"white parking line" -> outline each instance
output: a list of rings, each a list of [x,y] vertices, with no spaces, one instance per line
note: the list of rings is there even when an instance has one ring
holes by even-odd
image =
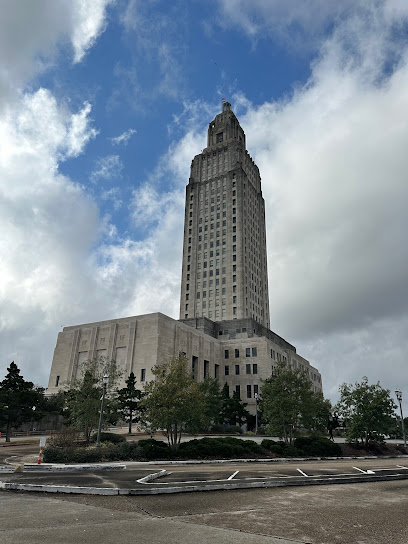
[[[364,474],[375,474],[375,471],[370,470],[366,470],[366,471],[361,469],[357,467],[352,467],[355,469],[359,471]]]
[[[233,474],[226,479],[231,480],[239,473],[239,470],[235,471]]]
[[[301,473],[303,476],[308,477],[308,475],[301,470],[299,469],[296,470]]]

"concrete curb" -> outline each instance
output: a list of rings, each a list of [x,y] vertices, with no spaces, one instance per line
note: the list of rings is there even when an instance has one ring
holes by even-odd
[[[203,459],[193,460],[166,460],[142,462],[134,461],[127,462],[127,465],[134,464],[159,465],[183,465],[206,464],[241,463],[266,463],[312,461],[331,460],[374,459],[389,459],[408,458],[408,455],[399,455],[397,456],[358,456],[336,457],[304,457],[298,458],[294,457],[284,458],[261,458],[227,459],[207,460]]]
[[[147,483],[167,474],[168,474],[168,471],[164,470],[161,470],[161,471],[151,474],[137,480],[138,483]]]
[[[24,464],[24,472],[32,472],[55,471],[64,471],[68,472],[77,471],[101,471],[122,470],[126,469],[126,464],[114,464],[110,465],[94,464],[80,464],[76,465],[56,464],[31,464],[27,463],[29,464]]]
[[[298,479],[267,480],[251,482],[247,481],[230,481],[223,483],[204,485],[194,485],[171,487],[147,488],[128,489],[69,486],[40,485],[32,484],[20,484],[0,482],[0,489],[6,491],[17,491],[40,492],[74,494],[109,495],[152,495],[208,491],[281,487],[288,487],[316,485],[351,484],[368,482],[391,481],[405,480],[408,479],[408,475],[395,474],[383,476],[371,475],[344,477],[337,477]],[[156,473],[155,478],[159,477],[160,473]]]

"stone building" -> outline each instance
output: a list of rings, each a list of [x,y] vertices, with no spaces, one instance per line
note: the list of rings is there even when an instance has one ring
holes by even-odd
[[[114,358],[123,374],[122,382],[133,371],[140,386],[154,377],[151,370],[155,365],[184,353],[188,358],[194,378],[200,382],[208,376],[219,380],[221,388],[226,382],[231,394],[237,391],[251,412],[255,411],[255,394],[259,392],[263,380],[270,376],[276,363],[282,361],[307,372],[315,392],[322,391],[321,374],[297,353],[295,347],[270,330],[264,201],[262,195],[259,171],[245,148],[245,135],[228,102],[224,102],[222,111],[209,125],[207,147],[192,160],[190,178],[186,190],[185,220],[179,321],[158,313],[65,327],[58,337],[53,359],[47,394],[53,394],[77,376],[81,365],[85,360],[98,356]]]

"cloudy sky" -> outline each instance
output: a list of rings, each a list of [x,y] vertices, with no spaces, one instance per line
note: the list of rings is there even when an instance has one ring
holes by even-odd
[[[0,0],[0,380],[13,359],[26,378],[46,387],[57,335],[63,326],[159,311],[178,319],[185,189],[192,157],[204,148],[207,124],[220,110],[223,96],[230,101],[246,133],[248,150],[260,168],[266,205],[271,328],[297,346],[298,352],[321,370],[326,397],[336,402],[340,383],[360,380],[364,375],[390,389],[401,388],[408,399],[408,3],[404,0],[303,0],[173,0]]]

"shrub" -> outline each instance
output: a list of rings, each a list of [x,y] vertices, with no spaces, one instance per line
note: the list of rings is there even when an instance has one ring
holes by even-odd
[[[264,439],[261,443],[261,447],[267,449],[273,453],[280,456],[285,457],[294,457],[301,456],[305,453],[291,445],[281,441],[276,442],[276,441],[268,439]]]
[[[126,441],[126,437],[122,435],[114,433],[105,432],[101,432],[100,438],[101,442],[109,442],[113,444],[117,444]],[[92,438],[92,439],[95,443],[97,439],[97,433],[95,433]]]
[[[252,440],[242,440],[233,437],[207,438],[195,439],[181,444],[178,452],[178,456],[193,458],[212,458],[217,457],[224,458],[245,457],[253,455],[261,455],[263,452],[262,448]]]
[[[324,437],[300,437],[295,439],[294,443],[294,447],[302,451],[304,455],[313,456],[325,457],[330,456],[341,456],[342,454],[341,448],[339,445]]]
[[[174,453],[165,442],[152,439],[143,439],[138,441],[138,445],[141,451],[142,457],[149,460],[162,459],[170,459],[174,457]]]

